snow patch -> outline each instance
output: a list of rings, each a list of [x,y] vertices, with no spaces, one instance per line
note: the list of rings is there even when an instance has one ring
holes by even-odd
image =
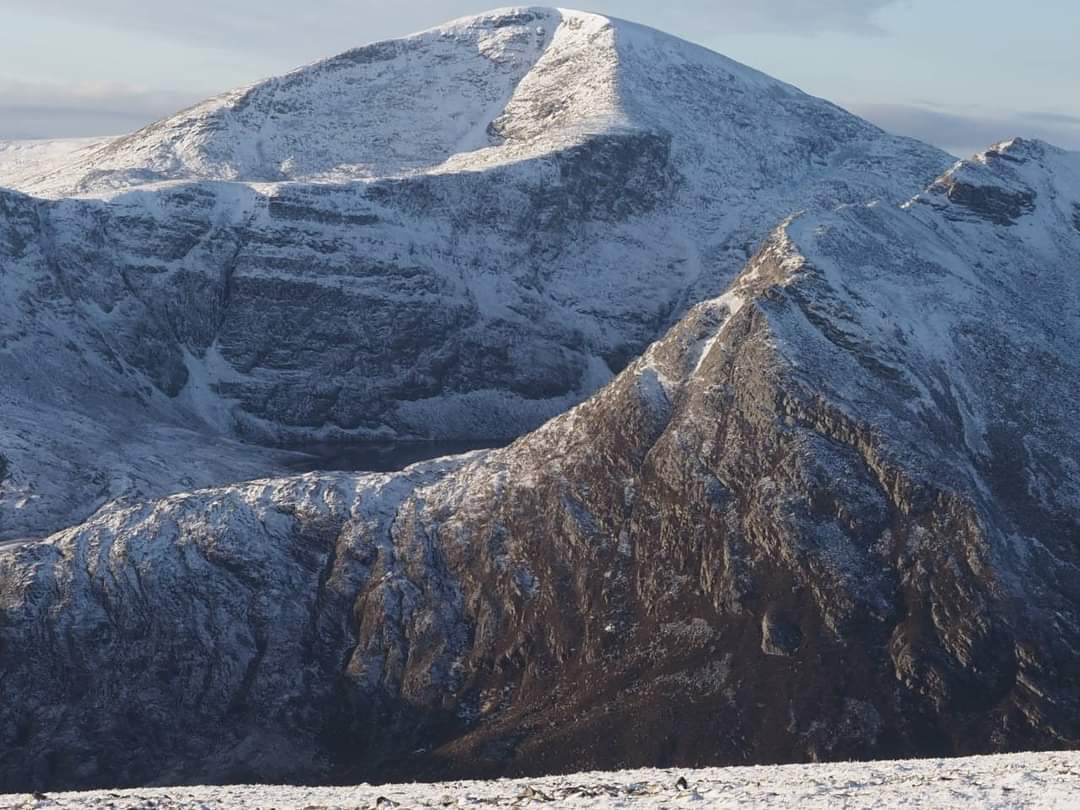
[[[585,809],[703,807],[736,810],[751,808],[798,808],[802,810],[889,810],[900,807],[917,807],[923,810],[1002,810],[1022,807],[1031,810],[1062,810],[1075,807],[1080,788],[1080,753],[1053,753],[978,757],[959,759],[694,769],[649,769],[615,772],[591,772],[542,778],[346,787],[239,786],[164,788],[29,795],[0,796],[0,808],[134,810],[150,806],[162,808],[278,808],[284,810],[366,808],[377,809],[439,807],[552,807]]]

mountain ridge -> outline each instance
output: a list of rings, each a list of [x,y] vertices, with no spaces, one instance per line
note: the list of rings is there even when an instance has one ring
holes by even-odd
[[[1077,315],[1060,304],[1080,297],[1080,232],[1070,220],[1080,156],[1035,142],[1013,141],[951,168],[905,204],[870,202],[792,216],[778,226],[722,296],[701,302],[599,393],[509,446],[381,475],[313,474],[177,495],[156,503],[117,505],[49,540],[0,555],[0,650],[33,650],[33,657],[0,653],[12,755],[0,776],[5,787],[261,780],[351,781],[554,773],[589,768],[932,756],[1073,747],[1080,738],[1080,694],[1067,676],[1080,662],[1080,595],[1074,579],[1080,533],[1075,395]],[[1015,218],[1002,221],[1002,200],[1024,200]],[[147,751],[170,769],[147,771]],[[191,577],[205,593],[190,599]],[[1043,338],[1063,328],[1059,346]]]

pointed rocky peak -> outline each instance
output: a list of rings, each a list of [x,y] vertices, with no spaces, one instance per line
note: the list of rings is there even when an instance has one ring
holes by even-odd
[[[949,219],[963,221],[984,221],[997,225],[1015,225],[1023,217],[1035,212],[1041,198],[1051,208],[1060,207],[1063,197],[1067,202],[1059,213],[1070,214],[1068,207],[1080,194],[1080,154],[1072,153],[1038,140],[1015,138],[996,144],[967,160],[960,161],[929,188],[921,201],[946,205],[946,215]]]

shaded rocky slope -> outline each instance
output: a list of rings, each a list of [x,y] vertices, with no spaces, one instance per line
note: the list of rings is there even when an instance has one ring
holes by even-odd
[[[8,171],[0,154],[0,192],[0,369],[7,384],[0,400],[0,451],[10,459],[10,483],[0,490],[0,538],[51,531],[85,518],[104,498],[152,496],[244,478],[241,469],[280,470],[266,455],[233,446],[223,467],[180,463],[176,474],[146,467],[142,456],[213,457],[220,436],[271,444],[300,439],[401,438],[481,439],[516,437],[595,392],[697,301],[722,293],[766,232],[793,210],[828,208],[846,202],[907,199],[948,166],[951,159],[933,148],[886,134],[850,114],[707,50],[645,28],[595,15],[548,9],[512,9],[466,19],[406,39],[372,45],[214,99],[131,135],[99,146],[26,149]],[[92,424],[139,437],[139,452],[114,453],[112,444],[94,446]]]
[[[1072,747],[1080,740],[1080,593],[1075,576],[1080,555],[1078,341],[1080,157],[1037,142],[1012,141],[956,167],[905,205],[873,203],[792,218],[779,227],[723,296],[701,303],[597,395],[506,448],[415,467],[398,475],[319,474],[178,495],[156,503],[108,507],[86,524],[0,556],[0,783],[5,789],[176,781],[361,780],[458,774],[525,773],[616,766],[771,762]]]

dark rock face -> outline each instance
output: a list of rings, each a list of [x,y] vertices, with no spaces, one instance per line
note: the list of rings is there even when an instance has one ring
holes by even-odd
[[[230,275],[229,318],[216,338],[221,357],[245,377],[221,384],[219,391],[240,404],[239,422],[250,431],[262,424],[300,431],[324,428],[375,433],[389,426],[423,436],[513,435],[536,423],[533,415],[490,424],[431,422],[404,415],[399,404],[467,395],[476,391],[506,391],[516,398],[540,403],[539,414],[549,416],[588,389],[591,357],[611,347],[590,345],[582,325],[565,323],[529,289],[544,286],[554,254],[580,251],[581,230],[647,215],[671,198],[675,177],[666,140],[646,135],[600,138],[553,159],[558,183],[519,167],[463,180],[458,176],[372,183],[361,202],[351,188],[331,193],[285,188],[269,201],[269,223],[241,235],[244,246]],[[469,245],[483,245],[493,230],[510,249],[503,260],[517,277],[524,295],[510,307],[533,322],[488,317],[469,290],[471,270],[489,261]],[[385,228],[369,236],[384,247],[370,248],[364,226],[404,220],[416,222],[418,228],[387,257]],[[339,236],[308,251],[303,231],[314,227],[335,226],[349,222],[351,245]],[[660,313],[628,313],[625,325],[640,349]],[[423,231],[436,232],[442,224],[458,233],[458,255],[446,255],[433,239],[425,244]],[[267,278],[267,256],[281,251],[281,245],[294,245],[293,256],[273,259],[274,276]],[[494,210],[493,189],[513,198],[505,210]],[[252,340],[252,335],[272,336],[274,345]],[[536,333],[522,339],[522,328]]]
[[[1016,224],[1020,218],[1033,212],[1036,208],[1037,192],[1023,182],[1021,168],[1026,163],[1046,157],[1046,148],[1039,142],[1017,138],[992,147],[980,156],[977,162],[965,162],[944,175],[924,197],[923,202],[929,202],[937,194],[943,195],[951,204],[946,213],[948,219],[962,221],[974,218],[1005,226]]]
[[[789,656],[797,652],[802,640],[802,635],[798,625],[780,616],[774,611],[765,612],[761,625],[762,639],[761,647],[762,651],[769,655]]]
[[[1080,417],[1075,410],[1080,322],[1058,304],[1080,297],[1077,241],[1063,189],[1080,174],[1072,156],[1046,147],[1040,158],[1014,161],[1003,182],[1022,181],[1038,193],[1031,229],[952,220],[939,206],[937,185],[914,205],[851,207],[789,221],[773,235],[724,297],[702,303],[595,397],[505,448],[380,476],[316,475],[187,494],[144,506],[115,506],[51,540],[0,555],[0,786],[8,790],[161,781],[366,780],[525,773],[646,765],[732,764],[1067,748],[1080,741],[1080,590],[1073,575],[1080,549]]]
[[[1022,215],[1033,210],[1035,202],[1034,195],[1029,192],[1013,192],[997,187],[982,187],[959,182],[953,182],[948,185],[947,195],[949,200],[996,224],[1003,225],[1015,224]]]

